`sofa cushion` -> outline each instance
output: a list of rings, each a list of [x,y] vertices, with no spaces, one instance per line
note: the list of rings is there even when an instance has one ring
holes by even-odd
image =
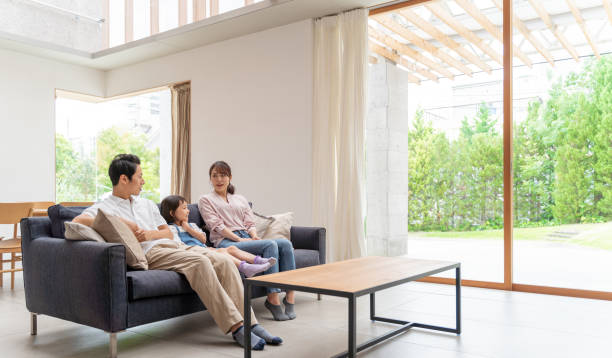
[[[100,208],[91,227],[100,234],[107,242],[114,243],[120,243],[125,247],[126,253],[126,261],[127,265],[133,268],[148,270],[148,265],[147,260],[140,244],[132,230],[122,221],[120,217],[108,214]]]
[[[319,251],[315,250],[299,249],[295,249],[294,252],[296,267],[297,269],[316,265],[320,265],[319,255]]]
[[[53,237],[60,238],[64,238],[65,229],[64,224],[66,221],[70,221],[83,212],[87,207],[65,207],[61,205],[57,204],[48,208],[48,216],[51,221],[51,232]]]
[[[183,275],[172,271],[162,270],[149,270],[145,271],[127,271],[128,292],[129,300],[134,301],[139,299],[163,296],[194,293],[189,284]]]
[[[63,224],[65,224],[65,231],[64,235],[67,240],[72,240],[79,241],[81,240],[88,241],[105,242],[105,240],[100,234],[90,227],[76,222],[67,221]]]

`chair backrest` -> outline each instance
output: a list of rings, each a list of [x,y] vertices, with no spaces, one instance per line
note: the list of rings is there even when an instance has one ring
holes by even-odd
[[[19,223],[22,218],[28,217],[33,207],[34,202],[21,202],[19,203],[0,203],[0,224],[15,224]]]
[[[60,202],[59,205],[61,205],[65,207],[73,207],[77,206],[82,207],[88,207],[93,205],[95,203],[93,202]]]
[[[33,208],[33,202],[21,202],[19,203],[0,203],[0,224],[10,224],[14,225],[13,238],[17,238],[17,226],[21,219],[29,216]]]

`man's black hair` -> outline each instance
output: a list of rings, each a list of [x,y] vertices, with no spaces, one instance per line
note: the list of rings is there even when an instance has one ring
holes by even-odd
[[[108,172],[113,186],[117,185],[119,181],[121,175],[126,175],[131,182],[133,176],[137,169],[137,167],[140,163],[140,160],[138,156],[131,154],[119,154],[114,157],[110,165]]]

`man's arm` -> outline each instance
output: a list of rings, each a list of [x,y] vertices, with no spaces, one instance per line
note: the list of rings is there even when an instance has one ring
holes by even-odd
[[[72,220],[72,222],[79,223],[86,226],[91,227],[93,224],[95,218],[87,214],[80,214]]]
[[[173,239],[174,237],[168,226],[169,225],[161,225],[155,230],[142,230],[140,229],[135,232],[135,235],[139,242],[147,241],[165,238]]]

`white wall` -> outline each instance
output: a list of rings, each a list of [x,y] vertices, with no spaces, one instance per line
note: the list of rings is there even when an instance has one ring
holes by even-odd
[[[106,95],[110,96],[187,80],[192,82],[192,201],[197,201],[200,195],[210,191],[208,168],[216,160],[226,160],[232,167],[236,190],[254,203],[255,210],[265,214],[294,211],[296,225],[307,225],[311,224],[312,164],[312,142],[311,138],[312,118],[312,88],[313,24],[311,19],[284,26],[110,71],[106,74]]]
[[[0,202],[29,201],[55,201],[55,88],[96,95],[103,95],[104,87],[104,72],[74,65],[69,65],[15,52],[0,49],[0,174]]]

